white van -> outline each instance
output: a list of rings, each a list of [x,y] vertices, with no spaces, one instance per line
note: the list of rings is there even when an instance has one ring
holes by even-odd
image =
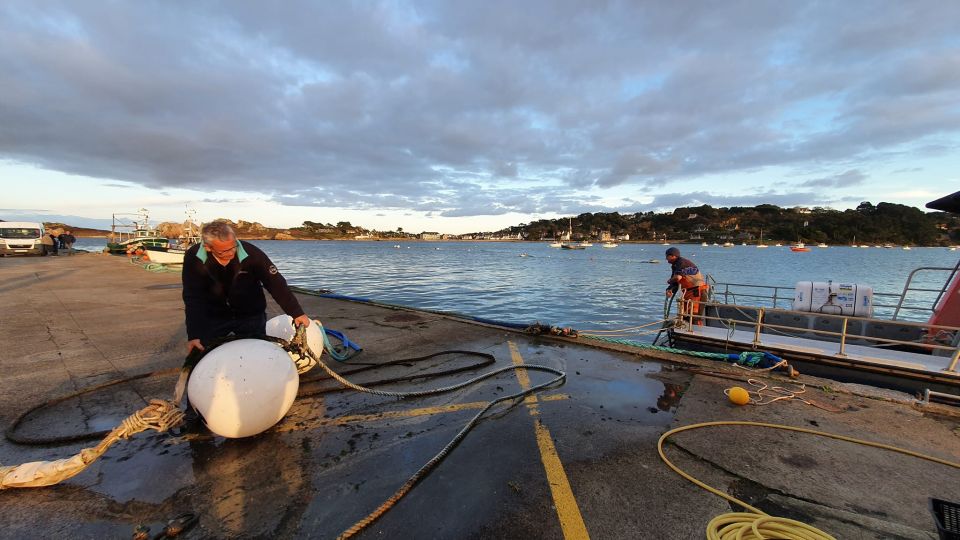
[[[0,221],[0,256],[13,255],[46,255],[46,251],[42,241],[44,230],[42,223],[28,222]]]

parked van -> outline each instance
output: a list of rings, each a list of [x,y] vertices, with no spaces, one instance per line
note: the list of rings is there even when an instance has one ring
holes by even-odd
[[[46,255],[46,249],[42,242],[44,231],[43,224],[34,222],[23,222],[1,221],[0,226],[0,256],[13,255]]]

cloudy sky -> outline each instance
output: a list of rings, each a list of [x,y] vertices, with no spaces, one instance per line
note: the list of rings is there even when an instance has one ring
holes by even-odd
[[[0,8],[0,220],[39,215],[108,220],[111,213],[150,209],[153,220],[181,220],[188,205],[203,219],[226,217],[282,226],[347,220],[370,228],[458,232],[490,230],[539,218],[600,211],[663,210],[690,204],[854,207],[862,200],[918,205],[960,188],[960,1],[737,2],[585,1],[264,2],[168,1],[111,2],[6,0]]]

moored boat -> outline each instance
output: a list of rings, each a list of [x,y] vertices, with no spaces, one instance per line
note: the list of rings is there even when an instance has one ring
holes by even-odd
[[[805,373],[929,395],[946,394],[945,399],[956,399],[960,392],[960,266],[960,260],[953,267],[920,267],[910,273],[901,293],[875,293],[869,285],[834,282],[799,282],[794,287],[712,282],[711,290],[699,317],[679,316],[666,338],[677,347],[708,351],[763,350],[787,361]],[[927,204],[931,208],[960,213],[960,191],[947,203],[939,204],[943,199]],[[931,288],[929,278],[914,277],[922,269],[928,276],[932,272],[947,276],[940,287]],[[750,305],[737,304],[737,298],[751,298]],[[885,316],[874,315],[874,308],[885,311]],[[789,304],[791,288],[794,302]]]
[[[162,236],[156,229],[151,227],[149,223],[148,210],[141,208],[137,214],[140,219],[127,222],[121,216],[130,214],[113,214],[110,239],[104,251],[117,254],[128,254],[147,246],[166,247],[169,243],[168,239]]]
[[[177,248],[171,248],[167,249],[156,246],[143,246],[143,257],[152,262],[164,264],[183,264],[184,257],[186,250]]]

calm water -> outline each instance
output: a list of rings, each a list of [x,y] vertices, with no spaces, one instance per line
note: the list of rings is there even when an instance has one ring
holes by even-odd
[[[551,248],[545,243],[453,242],[406,242],[398,244],[386,242],[312,241],[253,241],[269,255],[291,284],[412,307],[451,311],[497,320],[525,323],[536,321],[585,329],[626,327],[662,318],[668,266],[662,245],[625,244],[611,250],[596,246],[576,251]],[[729,248],[679,245],[682,253],[719,282],[748,283],[791,287],[798,281],[822,281],[853,282],[872,286],[876,292],[900,293],[911,270],[921,266],[954,267],[960,254],[944,248],[884,249],[880,248],[812,247],[809,253],[792,253],[788,247],[761,249],[749,245]],[[926,288],[941,287],[946,277],[945,273],[926,273]],[[81,239],[77,247],[96,250],[105,246],[103,239]],[[916,296],[914,303],[932,303],[929,292],[926,299]],[[914,320],[926,320],[930,313],[913,315]],[[645,263],[651,259],[661,260],[659,264]],[[790,290],[780,294],[792,297]]]

